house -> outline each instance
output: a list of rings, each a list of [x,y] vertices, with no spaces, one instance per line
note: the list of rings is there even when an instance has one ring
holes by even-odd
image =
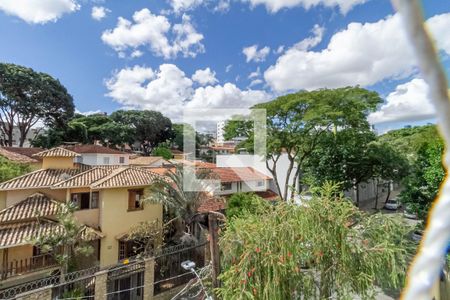
[[[132,154],[115,149],[99,145],[89,144],[79,144],[81,145],[64,146],[65,149],[81,154],[75,158],[75,162],[80,163],[87,165],[129,165],[129,159]]]
[[[146,187],[159,175],[145,169],[131,166],[92,166],[75,163],[74,159],[81,155],[65,148],[58,147],[34,154],[42,160],[42,168],[7,181],[0,184],[0,248],[2,283],[16,282],[18,278],[24,280],[29,277],[34,278],[38,275],[47,274],[55,267],[55,262],[47,255],[42,255],[39,249],[33,246],[30,239],[41,234],[48,234],[60,228],[56,216],[60,203],[73,202],[76,206],[75,218],[83,228],[83,237],[95,248],[94,255],[90,258],[89,265],[98,264],[104,266],[115,264],[119,260],[134,255],[133,242],[126,239],[129,229],[143,221],[162,220],[162,206],[158,204],[142,204],[141,200],[148,194]]]
[[[26,136],[22,147],[30,147],[31,145],[30,141],[34,140],[40,132],[41,134],[44,129],[41,127],[32,127],[28,132]],[[20,137],[21,135],[20,130],[18,126],[13,126],[12,135],[12,141],[11,143],[13,147],[19,147],[20,145]],[[7,135],[2,128],[4,123],[0,122],[0,145],[7,145],[9,144],[9,140]],[[9,128],[9,125],[6,125],[7,128]]]
[[[171,151],[173,158],[174,159],[178,160],[182,160],[186,159],[189,154],[190,153],[185,153],[182,151],[178,149],[173,149],[169,150]]]
[[[164,158],[159,156],[131,156],[129,160],[129,164],[133,166],[150,167],[160,167],[166,162]]]

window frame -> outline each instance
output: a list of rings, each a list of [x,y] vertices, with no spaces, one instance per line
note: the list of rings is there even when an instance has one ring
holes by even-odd
[[[223,182],[225,183],[221,183],[221,191],[231,191],[232,189],[232,182]],[[224,187],[226,186],[229,186],[229,188]]]
[[[129,189],[128,192],[128,207],[127,211],[136,211],[143,210],[144,208],[143,202],[142,204],[141,201],[144,194],[144,189],[142,188],[140,189]],[[136,195],[139,195],[139,200],[136,200]]]

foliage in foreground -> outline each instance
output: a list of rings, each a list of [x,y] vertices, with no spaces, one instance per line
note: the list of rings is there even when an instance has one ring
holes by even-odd
[[[270,204],[265,200],[257,195],[253,193],[234,193],[228,201],[227,210],[227,217],[231,218],[237,216],[241,216],[249,213],[254,214],[264,213],[268,208]]]
[[[295,206],[284,203],[268,209],[265,215],[248,214],[230,220],[220,242],[223,258],[224,271],[221,276],[222,286],[218,291],[222,299],[326,299],[332,296],[338,299],[352,299],[356,294],[364,298],[373,298],[375,286],[397,288],[403,285],[406,271],[413,247],[408,235],[410,229],[399,220],[385,215],[378,214],[368,215],[360,211],[340,195],[335,193],[336,187],[329,184],[305,206]]]
[[[29,172],[31,171],[29,165],[15,163],[5,158],[0,156],[0,182],[3,182],[19,176]]]

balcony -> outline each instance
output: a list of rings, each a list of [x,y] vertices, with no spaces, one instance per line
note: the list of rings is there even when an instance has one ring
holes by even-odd
[[[28,258],[17,260],[13,260],[9,262],[4,263],[0,270],[0,274],[2,281],[12,277],[22,275],[33,272],[41,270],[48,268],[55,267],[58,265],[53,256],[49,254],[40,254],[42,255],[33,256]]]

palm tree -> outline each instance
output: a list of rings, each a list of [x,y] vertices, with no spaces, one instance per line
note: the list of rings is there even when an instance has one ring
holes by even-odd
[[[197,210],[204,200],[210,197],[212,190],[211,186],[198,180],[211,178],[211,173],[206,170],[199,170],[195,171],[182,166],[177,166],[172,170],[168,170],[165,176],[158,178],[150,187],[150,192],[148,197],[144,199],[144,202],[156,203],[160,203],[164,206],[166,213],[170,218],[166,225],[172,224],[175,231],[172,240],[176,242],[183,242],[188,236],[192,237],[190,231],[198,220],[198,215]],[[184,187],[191,187],[187,189]]]

